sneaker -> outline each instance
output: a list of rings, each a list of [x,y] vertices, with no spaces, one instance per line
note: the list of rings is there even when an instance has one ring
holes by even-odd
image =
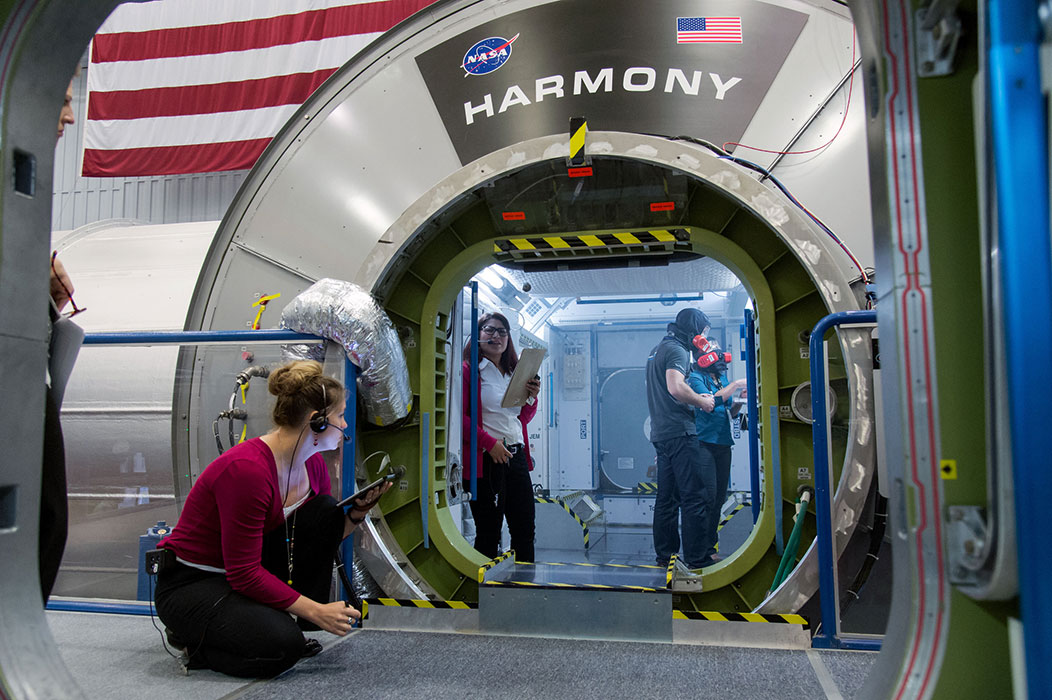
[[[315,656],[321,652],[323,648],[322,644],[318,640],[311,638],[305,638],[304,652],[301,658],[309,658]]]

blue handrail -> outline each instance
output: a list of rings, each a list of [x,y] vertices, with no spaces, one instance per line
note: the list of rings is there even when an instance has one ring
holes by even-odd
[[[758,401],[756,369],[755,330],[753,322],[753,313],[747,308],[744,312],[745,354],[747,381],[747,415],[749,426],[749,441],[750,477],[753,523],[757,521],[760,513],[761,505],[759,478],[760,469],[759,454],[759,432],[757,403]]]
[[[1052,470],[1048,469],[1047,411],[1039,410],[1052,394],[1052,366],[1047,353],[1052,344],[1052,247],[1049,236],[1048,117],[1041,82],[1040,57],[1042,33],[1037,1],[990,0],[987,11],[989,104],[996,188],[1002,293],[1012,465],[1014,479],[1020,601],[1028,697],[1052,698],[1052,598],[1047,591],[1047,575],[1052,569],[1052,551],[1045,536],[1048,504],[1052,497]]]
[[[148,345],[171,344],[209,344],[272,341],[295,341],[299,340],[319,342],[326,340],[314,335],[299,333],[290,330],[276,329],[263,330],[181,331],[142,331],[89,333],[84,337],[83,345]]]
[[[325,342],[325,338],[283,329],[262,330],[172,331],[136,331],[93,333],[86,334],[82,344],[95,346],[116,345],[138,345],[142,346],[175,344],[190,345],[275,341],[290,342],[296,341]],[[355,443],[353,430],[356,419],[356,383],[357,369],[348,359],[346,363],[345,383],[348,390],[348,398],[345,416],[352,431],[351,440],[345,444],[342,471],[342,489],[343,497],[351,496],[355,487],[354,470]],[[46,610],[141,615],[150,615],[154,610],[152,604],[122,602],[65,600],[51,599],[46,606]],[[343,542],[343,551],[345,563],[353,552],[348,549],[348,542]]]
[[[479,387],[478,364],[478,281],[471,281],[471,308],[470,349],[470,481],[471,501],[477,500],[478,489],[477,485],[478,473],[478,444],[479,404],[478,397]]]
[[[812,329],[809,341],[810,381],[812,401],[812,430],[814,459],[815,505],[817,524],[816,540],[818,555],[821,629],[812,640],[812,646],[823,648],[879,649],[879,642],[872,640],[842,640],[839,635],[839,612],[837,608],[837,584],[834,574],[834,562],[832,518],[831,472],[827,434],[828,418],[826,404],[826,376],[823,346],[824,333],[829,329],[846,324],[876,324],[876,310],[836,312],[823,318]]]
[[[352,496],[356,489],[355,471],[356,443],[357,374],[358,368],[345,356],[345,371],[344,376],[347,400],[344,417],[349,430],[349,439],[343,446],[341,465],[341,500]],[[357,528],[352,536],[344,540],[341,545],[342,560],[346,571],[352,564]],[[344,600],[351,600],[352,591],[347,591],[341,582],[341,588]]]

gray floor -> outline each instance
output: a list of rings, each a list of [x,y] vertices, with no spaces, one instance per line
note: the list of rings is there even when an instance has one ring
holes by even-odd
[[[705,698],[851,698],[859,690],[877,655],[857,652],[823,652],[531,638],[362,630],[342,639],[322,633],[317,635],[326,649],[275,680],[250,682],[196,669],[186,677],[177,661],[165,653],[149,617],[81,613],[49,612],[47,618],[58,647],[87,697],[114,700],[149,698],[156,700],[224,700],[366,695],[371,698],[554,698],[600,696],[605,698],[680,697]]]

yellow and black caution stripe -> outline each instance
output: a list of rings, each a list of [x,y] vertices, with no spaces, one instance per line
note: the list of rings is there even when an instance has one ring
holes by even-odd
[[[422,600],[414,600],[383,598],[370,598],[362,600],[362,619],[368,618],[368,609],[370,605],[390,607],[403,607],[425,609],[452,609],[456,610],[469,609],[476,609],[479,604],[460,601]]]
[[[548,503],[560,505],[581,527],[583,532],[583,537],[584,549],[588,549],[590,545],[590,538],[588,525],[575,513],[571,509],[567,503],[561,498],[544,497],[536,496],[534,502],[541,503]]]
[[[599,564],[588,562],[537,562],[536,565],[553,566],[562,566],[571,567],[575,566],[588,567],[638,568],[653,569],[663,569],[666,567],[654,565],[622,564],[606,563]]]
[[[744,502],[735,506],[727,516],[720,521],[717,528],[717,532],[723,529],[737,513],[747,506],[751,506],[751,502]],[[715,547],[716,551],[719,551],[719,544],[718,541]]]
[[[665,592],[665,589],[661,589],[650,587],[626,585],[618,585],[548,582],[524,581],[487,581],[482,585],[491,586],[526,587],[540,589],[558,589],[619,591],[646,592]]]
[[[669,562],[666,568],[666,588],[671,588],[674,575],[674,570],[676,565],[678,554],[673,554],[670,558]]]
[[[681,229],[661,230],[571,235],[554,235],[517,238],[499,239],[494,242],[494,252],[554,251],[573,249],[602,248],[651,245],[657,243],[689,242],[689,234]]]
[[[585,118],[581,117],[573,117],[570,119],[569,162],[570,166],[581,166],[585,164],[586,160],[584,150],[587,132],[587,122]]]
[[[638,482],[634,490],[635,493],[644,494],[657,494],[657,482]]]
[[[673,610],[673,619],[688,620],[705,620],[723,622],[748,622],[790,624],[799,624],[805,629],[809,629],[809,622],[807,618],[797,614],[773,614],[716,612],[700,611],[687,611]]]
[[[514,556],[514,550],[510,550],[506,552],[480,566],[478,573],[478,582],[481,583],[484,581],[484,575],[486,571],[494,567],[509,558]]]

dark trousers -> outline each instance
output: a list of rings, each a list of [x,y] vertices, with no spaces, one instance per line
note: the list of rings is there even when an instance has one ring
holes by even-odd
[[[65,466],[64,443],[59,418],[59,411],[49,387],[46,394],[40,506],[39,515],[38,556],[40,587],[45,607],[53,589],[62,559],[67,538],[68,520],[67,484]]]
[[[709,531],[712,494],[716,491],[715,467],[708,453],[703,451],[696,436],[686,435],[654,443],[657,455],[658,490],[655,501],[653,527],[655,554],[659,562],[666,562],[679,551],[682,532],[683,561],[690,568],[699,568],[709,564],[715,551],[715,542]],[[677,530],[677,520],[682,522]]]
[[[731,469],[731,445],[724,445],[705,442],[700,442],[702,450],[708,454],[714,465],[715,471],[715,490],[710,511],[709,532],[713,542],[718,542],[718,527],[723,505],[726,501]]]
[[[302,657],[306,644],[300,627],[313,627],[304,620],[299,627],[289,613],[265,605],[232,590],[224,574],[208,572],[178,563],[158,574],[155,598],[158,616],[177,638],[186,644],[191,668],[209,668],[229,675],[248,678],[271,677],[288,669]],[[297,510],[293,556],[292,588],[319,603],[328,602],[335,551],[342,538],[344,514],[330,495],[311,499]],[[279,527],[264,536],[263,561],[265,568],[284,582],[289,576],[284,527]]]
[[[478,498],[469,502],[476,528],[475,549],[491,559],[499,555],[502,525],[506,517],[511,538],[511,548],[516,552],[516,561],[535,562],[535,507],[532,482],[524,448],[520,448],[512,456],[508,464],[496,464],[486,452],[483,457],[482,474],[477,480]],[[470,490],[470,481],[465,481],[465,490]]]

